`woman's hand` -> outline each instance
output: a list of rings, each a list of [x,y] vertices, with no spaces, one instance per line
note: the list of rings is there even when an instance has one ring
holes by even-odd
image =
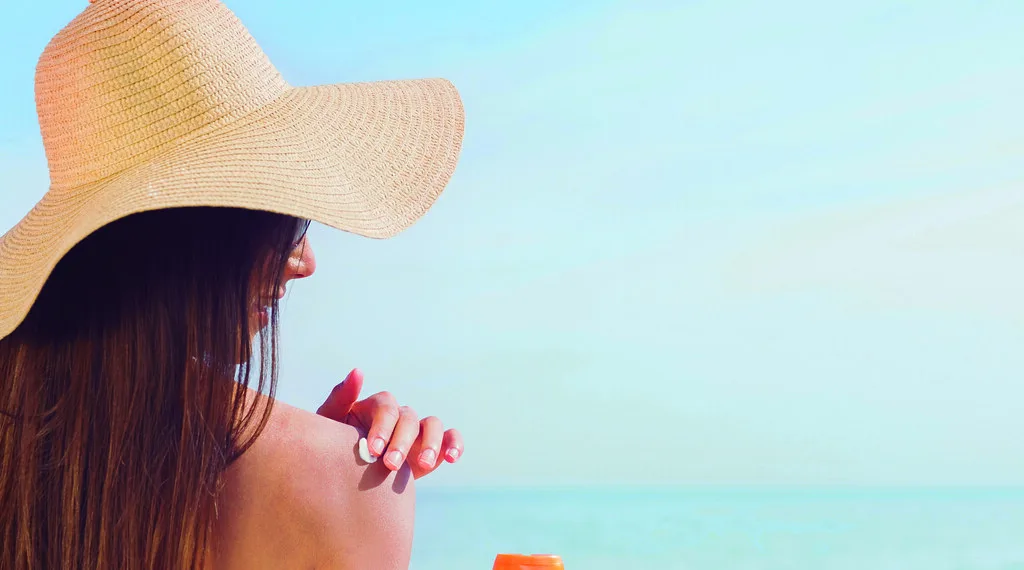
[[[461,435],[454,429],[444,430],[442,422],[437,418],[432,416],[419,420],[415,411],[406,406],[400,406],[389,392],[380,392],[360,401],[356,401],[363,385],[363,374],[357,369],[353,369],[343,382],[334,388],[325,403],[317,410],[317,414],[355,427],[367,433],[367,440],[371,454],[377,457],[383,456],[385,465],[393,471],[399,469],[407,458],[414,477],[418,479],[432,472],[445,462],[454,463],[462,455],[464,448]]]

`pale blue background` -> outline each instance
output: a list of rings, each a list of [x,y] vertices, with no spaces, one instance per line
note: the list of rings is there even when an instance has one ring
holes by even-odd
[[[282,399],[312,410],[353,365],[366,370],[368,390],[390,389],[404,402],[462,429],[468,445],[464,461],[429,478],[423,485],[1015,485],[1024,483],[1024,255],[1024,39],[1024,3],[1015,0],[964,2],[509,2],[284,2],[228,0],[292,84],[434,76],[449,77],[463,93],[467,115],[465,148],[457,174],[435,209],[408,233],[388,242],[364,240],[316,226],[310,231],[321,263],[317,277],[294,286],[285,312]],[[86,5],[86,0],[3,1],[0,38],[0,229],[13,225],[44,191],[48,177],[33,105],[33,66],[48,39]]]

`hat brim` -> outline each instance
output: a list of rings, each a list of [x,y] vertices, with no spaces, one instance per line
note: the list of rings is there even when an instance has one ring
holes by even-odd
[[[310,219],[338,229],[371,238],[388,238],[411,226],[431,207],[450,180],[458,160],[464,129],[464,111],[457,90],[447,80],[427,79],[288,88],[279,98],[254,112],[110,178],[77,189],[48,192],[34,209],[0,240],[0,326],[0,339],[10,334],[24,318],[56,263],[79,241],[106,224],[137,212],[188,206],[217,206],[264,210]]]

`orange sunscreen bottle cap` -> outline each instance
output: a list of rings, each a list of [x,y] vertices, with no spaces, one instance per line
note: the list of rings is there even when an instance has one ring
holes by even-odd
[[[560,557],[556,555],[542,554],[526,555],[520,554],[498,554],[495,560],[492,570],[564,570],[563,562]]]

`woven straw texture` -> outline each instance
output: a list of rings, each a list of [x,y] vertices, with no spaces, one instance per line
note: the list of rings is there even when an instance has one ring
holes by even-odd
[[[446,80],[436,79],[293,87],[286,83],[239,20],[219,0],[97,0],[52,39],[39,60],[36,82],[37,109],[51,175],[51,188],[27,216],[0,239],[0,338],[10,334],[23,319],[55,264],[81,239],[111,221],[142,211],[185,206],[224,206],[266,210],[311,219],[339,229],[372,238],[388,238],[412,225],[433,204],[453,174],[460,151],[464,125],[463,109],[457,90]]]

